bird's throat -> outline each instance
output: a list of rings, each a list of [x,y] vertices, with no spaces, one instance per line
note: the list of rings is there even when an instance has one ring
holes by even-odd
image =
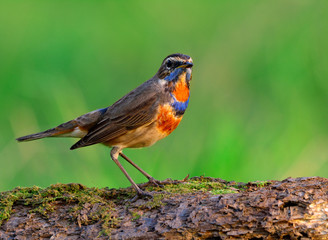
[[[173,101],[171,105],[175,111],[175,115],[179,116],[183,115],[188,105],[189,101],[190,94],[189,89],[189,82],[186,77],[187,73],[186,72],[182,72],[177,80],[174,84],[171,94],[172,98]]]
[[[173,89],[172,94],[178,102],[186,102],[189,98],[189,85],[186,80],[186,72],[185,72],[181,74],[180,75],[177,82],[175,84]]]

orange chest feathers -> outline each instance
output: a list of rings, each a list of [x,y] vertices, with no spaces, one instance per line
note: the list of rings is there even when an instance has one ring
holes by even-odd
[[[185,79],[185,75],[186,74],[182,75],[175,85],[174,89],[172,93],[176,100],[180,102],[186,102],[189,98],[189,87]]]
[[[177,117],[174,114],[174,110],[173,110],[171,105],[166,104],[161,106],[160,105],[158,112],[156,120],[157,122],[157,129],[162,133],[168,135],[176,129],[176,128],[179,124],[183,116]]]
[[[183,114],[188,104],[189,100],[189,87],[186,81],[186,72],[179,77],[179,78],[174,87],[173,91],[170,93],[173,98],[173,103],[169,104],[161,105],[158,110],[158,113],[156,118],[158,131],[166,135],[168,135],[176,129],[180,122]],[[178,111],[180,114],[176,115]]]

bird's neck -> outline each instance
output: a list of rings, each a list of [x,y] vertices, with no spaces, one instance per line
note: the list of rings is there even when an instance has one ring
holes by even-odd
[[[184,70],[179,76],[176,82],[174,82],[170,92],[170,94],[173,100],[172,104],[171,104],[175,111],[177,115],[183,115],[188,105],[190,96],[189,86],[189,82],[187,79],[187,74]]]
[[[172,90],[172,94],[175,98],[176,100],[180,102],[184,102],[188,100],[189,98],[190,93],[189,92],[189,82],[187,82],[186,77],[186,72],[183,72],[179,77],[177,81],[175,82],[173,87]]]

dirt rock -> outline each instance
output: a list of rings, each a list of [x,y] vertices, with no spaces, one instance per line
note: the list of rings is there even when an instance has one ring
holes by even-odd
[[[41,189],[13,200],[11,209],[5,206],[13,192],[1,193],[1,203],[3,216],[10,210],[10,216],[3,220],[0,230],[0,239],[120,239],[303,239],[328,239],[328,179],[317,177],[308,178],[289,178],[282,181],[272,181],[243,184],[210,178],[195,178],[184,181],[176,181],[166,180],[163,189],[152,187],[143,187],[147,191],[152,191],[154,199],[140,199],[134,202],[129,201],[133,196],[132,189],[90,189],[80,185],[77,190],[65,185],[65,190],[56,186],[59,193],[54,198],[53,188]],[[74,196],[80,191],[88,195],[80,195],[81,199]],[[219,193],[218,186],[226,190],[223,195]],[[42,197],[35,202],[30,199],[37,199],[34,194],[38,194]],[[48,192],[52,193],[53,199],[49,198]]]

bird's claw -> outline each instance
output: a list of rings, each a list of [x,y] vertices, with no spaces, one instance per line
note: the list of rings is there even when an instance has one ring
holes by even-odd
[[[138,199],[149,198],[153,198],[153,195],[151,193],[142,191],[141,189],[140,191],[138,191],[137,195],[130,200],[130,202],[134,202],[138,200]]]
[[[156,187],[163,188],[164,186],[160,183],[162,182],[155,179],[152,177],[150,179],[149,177],[148,185],[152,184],[156,186]]]

